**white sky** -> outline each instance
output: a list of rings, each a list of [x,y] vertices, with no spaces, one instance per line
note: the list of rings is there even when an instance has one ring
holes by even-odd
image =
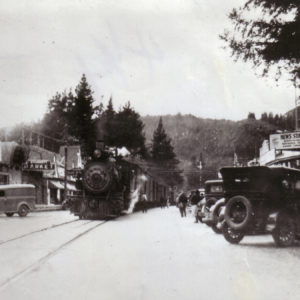
[[[130,100],[134,108],[142,115],[190,113],[200,117],[239,120],[247,117],[248,112],[255,112],[258,118],[264,112],[284,113],[294,106],[294,87],[287,81],[281,81],[279,88],[272,79],[257,78],[251,66],[241,63],[234,63],[228,52],[221,48],[223,44],[218,37],[229,24],[227,17],[229,10],[244,2],[239,0],[216,1],[198,0],[35,0],[0,0],[0,106],[1,110],[0,127],[40,119],[46,111],[48,100],[57,92],[61,92],[77,85],[84,72],[94,92],[95,99],[99,102],[102,96],[106,105],[111,94],[116,109]]]

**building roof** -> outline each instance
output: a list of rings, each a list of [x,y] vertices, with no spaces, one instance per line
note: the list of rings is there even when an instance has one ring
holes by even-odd
[[[36,187],[32,184],[11,184],[7,185],[0,185],[0,190],[12,189],[17,188],[34,188]]]

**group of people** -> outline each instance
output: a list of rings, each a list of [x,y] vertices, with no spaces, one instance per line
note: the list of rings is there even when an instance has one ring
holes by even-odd
[[[147,195],[145,193],[141,193],[139,196],[139,204],[143,213],[146,213],[148,209],[148,202]],[[169,198],[165,198],[162,194],[160,197],[159,203],[161,208],[169,207],[170,203],[170,202]]]
[[[186,211],[188,203],[198,203],[202,198],[198,190],[197,190],[193,192],[192,192],[189,197],[188,197],[184,191],[181,192],[179,196],[177,201],[177,205],[179,209],[181,217],[186,217]],[[141,193],[139,197],[139,201],[141,209],[143,213],[146,213],[148,209],[148,201],[147,196],[145,193]],[[170,203],[169,199],[164,197],[161,194],[159,202],[161,209],[167,207],[169,207]]]
[[[194,203],[198,203],[201,199],[200,192],[197,190],[191,194],[189,198],[186,196],[185,192],[183,192],[179,195],[177,204],[180,211],[181,217],[186,217],[186,208],[188,204],[188,202]]]
[[[160,200],[160,205],[161,209],[164,208],[169,207],[170,203],[169,199],[164,197],[165,196],[161,195]]]

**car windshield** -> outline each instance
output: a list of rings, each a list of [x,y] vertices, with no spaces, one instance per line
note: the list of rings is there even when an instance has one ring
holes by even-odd
[[[219,184],[214,184],[210,186],[209,192],[212,193],[219,193],[223,192],[223,186]]]

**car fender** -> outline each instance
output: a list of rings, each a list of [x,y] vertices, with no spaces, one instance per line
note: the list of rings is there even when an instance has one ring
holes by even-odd
[[[223,215],[225,211],[225,198],[222,198],[220,199],[212,206],[210,210],[214,217],[214,222],[218,222],[218,218],[217,216],[218,210],[221,208],[219,207],[223,207],[221,212],[223,211]],[[219,214],[221,215],[221,213]]]
[[[223,198],[219,199],[212,207],[211,205],[210,211],[214,213],[219,207],[225,205],[225,198]]]

